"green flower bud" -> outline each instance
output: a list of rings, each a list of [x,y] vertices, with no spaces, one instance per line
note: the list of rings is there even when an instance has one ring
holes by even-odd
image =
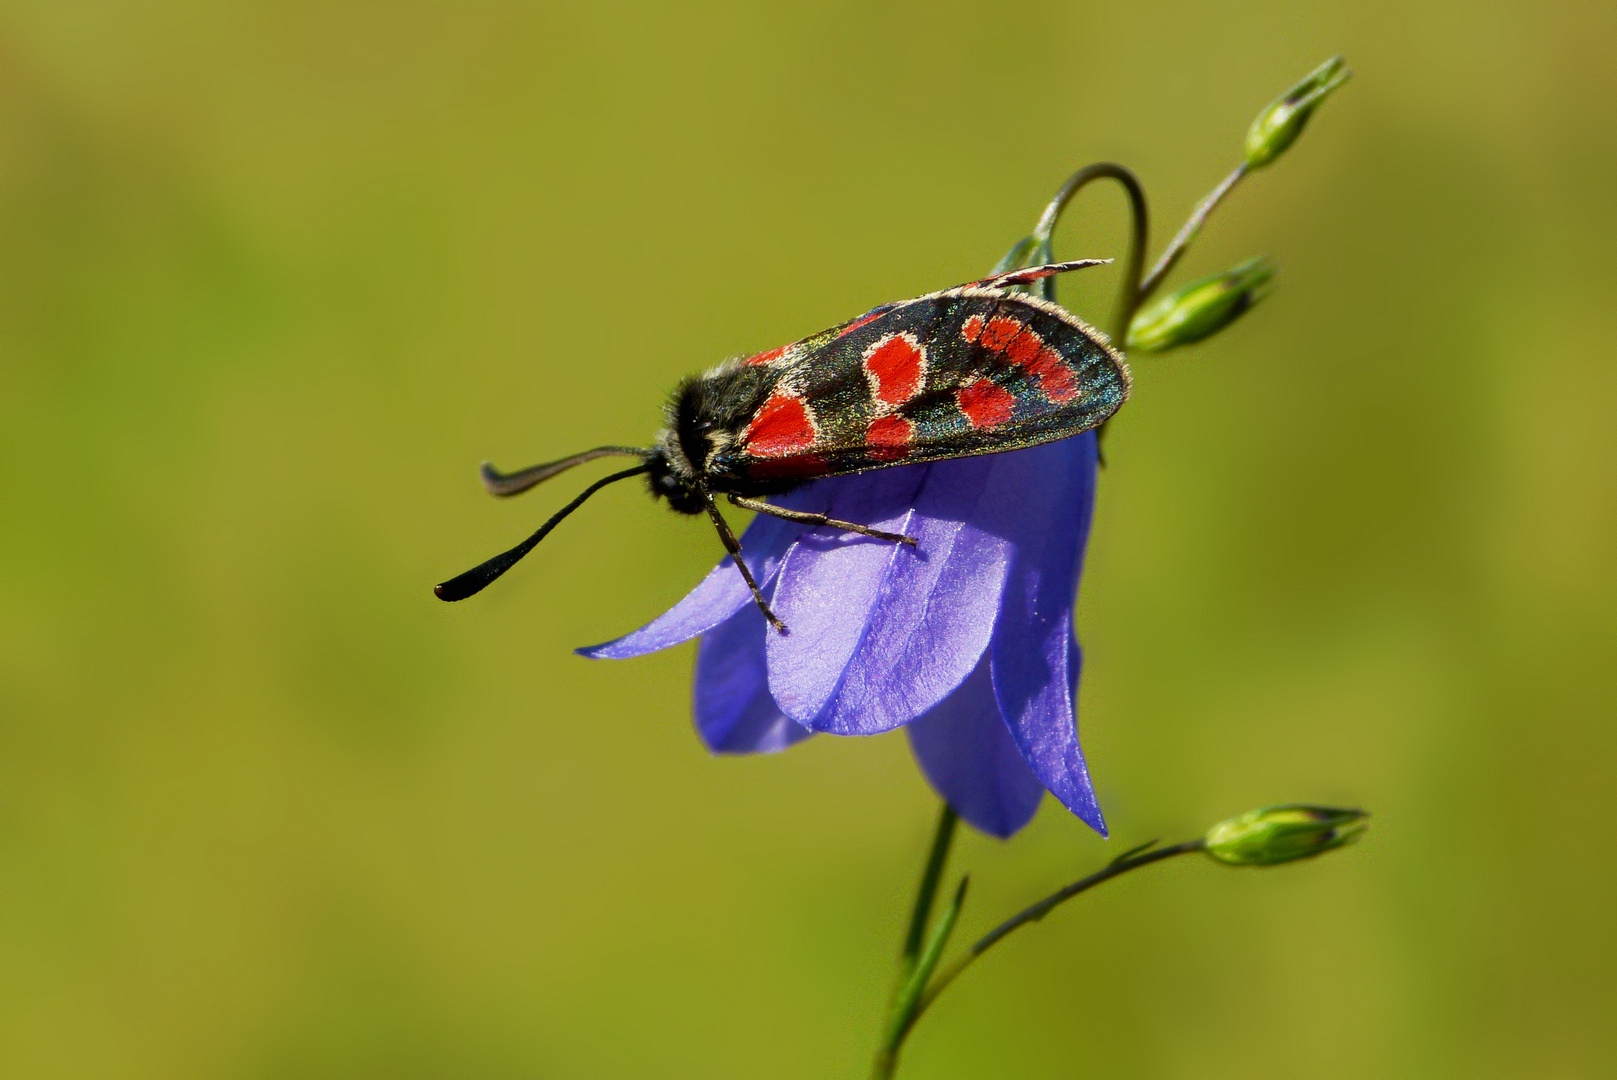
[[[1245,143],[1246,163],[1251,169],[1267,165],[1287,149],[1302,131],[1311,114],[1326,97],[1350,77],[1351,73],[1345,67],[1340,55],[1326,62],[1260,113],[1249,129]]]
[[[1262,298],[1277,266],[1266,256],[1247,260],[1225,272],[1193,282],[1158,300],[1137,314],[1131,322],[1127,338],[1127,349],[1159,352],[1200,340],[1226,327]]]
[[[1205,849],[1208,855],[1222,863],[1238,866],[1269,866],[1314,856],[1357,840],[1363,832],[1368,814],[1362,811],[1303,805],[1283,805],[1250,811],[1217,824],[1205,836]]]

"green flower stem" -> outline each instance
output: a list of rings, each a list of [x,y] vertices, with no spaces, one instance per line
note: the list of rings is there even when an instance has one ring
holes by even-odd
[[[1248,164],[1244,160],[1200,202],[1153,267],[1138,289],[1136,307],[1150,297],[1162,283],[1195,238],[1212,212],[1249,171]],[[1126,340],[1127,325],[1118,340]]]
[[[1036,261],[1054,261],[1051,249],[1051,237],[1065,207],[1078,192],[1094,180],[1113,179],[1123,186],[1129,198],[1131,215],[1131,241],[1113,324],[1112,340],[1121,347],[1134,313],[1145,296],[1140,287],[1140,279],[1148,236],[1148,208],[1143,188],[1133,172],[1119,163],[1101,162],[1081,168],[1069,177],[1048,205],[1039,219],[1030,238],[1037,253]],[[1045,299],[1053,300],[1053,278],[1041,283]]]
[[[895,995],[901,990],[914,968],[926,936],[926,926],[957,827],[958,816],[946,802],[941,810],[932,845],[917,893],[901,956],[901,970],[895,985]]]
[[[927,926],[958,823],[958,814],[945,802],[942,806],[929,853],[918,888],[889,1005],[888,1018],[871,1073],[873,1080],[887,1080],[896,1069],[899,1048],[912,1023],[918,1000],[939,959],[963,903],[966,881],[962,881],[937,927],[928,935]]]
[[[974,943],[967,952],[939,971],[920,997],[910,1021],[911,1027],[939,995],[976,959],[1016,929],[1040,920],[1050,911],[1067,900],[1104,882],[1145,866],[1177,856],[1203,850],[1205,843],[1203,837],[1166,847],[1149,850],[1138,848],[1121,856],[1102,869],[1059,890],[1007,920]]]
[[[895,1071],[903,1042],[919,1014],[919,1003],[952,933],[963,904],[970,877],[963,877],[928,938],[907,979],[899,985],[890,1009],[888,1023],[872,1068],[872,1080],[889,1080]]]

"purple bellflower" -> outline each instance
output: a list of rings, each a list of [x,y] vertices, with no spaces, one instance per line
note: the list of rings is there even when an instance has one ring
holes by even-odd
[[[872,735],[905,725],[916,758],[932,786],[964,820],[987,834],[1008,838],[1031,820],[1046,789],[1103,836],[1106,830],[1078,743],[1074,705],[1080,658],[1073,627],[1074,599],[1094,503],[1097,439],[1090,433],[1016,451],[820,479],[776,499],[779,504],[917,537],[916,548],[758,515],[742,536],[743,556],[789,633],[769,629],[735,567],[726,559],[673,608],[646,626],[612,642],[577,650],[586,657],[618,659],[644,655],[700,636],[694,684],[694,721],[701,738],[715,753],[772,753],[816,734]]]

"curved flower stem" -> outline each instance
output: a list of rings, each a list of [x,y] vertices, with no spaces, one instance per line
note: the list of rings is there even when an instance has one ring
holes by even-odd
[[[1083,167],[1070,176],[1044,210],[1030,237],[1041,261],[1052,261],[1051,237],[1065,207],[1078,192],[1097,179],[1113,179],[1123,186],[1129,198],[1131,215],[1131,242],[1113,322],[1112,338],[1121,348],[1134,313],[1146,294],[1141,288],[1141,275],[1148,237],[1149,216],[1145,194],[1137,176],[1126,167],[1113,162],[1100,162]],[[1047,279],[1042,285],[1046,299],[1053,299],[1053,279]]]
[[[1158,288],[1199,232],[1212,211],[1249,171],[1247,163],[1243,161],[1200,202],[1139,287],[1135,305],[1142,303]]]
[[[1205,839],[1198,838],[1166,847],[1148,851],[1149,845],[1127,852],[1102,869],[1059,890],[1004,922],[973,944],[968,951],[938,973],[921,996],[910,1018],[910,1026],[914,1024],[930,1005],[974,960],[1016,929],[1041,919],[1051,910],[1065,901],[1106,881],[1147,865],[1180,855],[1203,850]]]

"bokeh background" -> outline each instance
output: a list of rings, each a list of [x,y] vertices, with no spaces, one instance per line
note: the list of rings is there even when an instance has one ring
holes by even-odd
[[[1601,3],[649,5],[408,2],[6,2],[0,7],[0,1074],[9,1077],[825,1077],[863,1074],[934,806],[901,736],[812,742],[771,759],[710,759],[688,728],[689,648],[629,663],[588,663],[568,651],[635,627],[681,595],[716,559],[713,534],[622,487],[601,496],[495,590],[448,608],[428,588],[526,534],[576,483],[503,504],[481,494],[473,469],[647,437],[670,384],[718,358],[782,343],[885,301],[979,276],[1022,233],[1069,170],[1096,158],[1130,163],[1149,186],[1158,244],[1234,160],[1254,112],[1326,56],[1343,51],[1357,73],[1284,160],[1238,191],[1178,278],[1271,252],[1284,267],[1273,298],[1204,349],[1136,362],[1138,392],[1113,429],[1082,601],[1082,734],[1115,838],[1104,842],[1051,802],[1013,843],[965,837],[955,865],[974,875],[965,935],[1144,838],[1190,836],[1228,813],[1293,798],[1366,805],[1377,813],[1368,842],[1321,862],[1259,874],[1182,860],[1095,893],[989,957],[922,1022],[905,1060],[905,1077],[1596,1077],[1617,1073],[1617,815],[1617,369],[1611,344],[1617,227],[1617,8]],[[1122,199],[1096,188],[1056,238],[1070,257],[1123,254]],[[1071,307],[1104,317],[1111,270],[1062,286]]]

